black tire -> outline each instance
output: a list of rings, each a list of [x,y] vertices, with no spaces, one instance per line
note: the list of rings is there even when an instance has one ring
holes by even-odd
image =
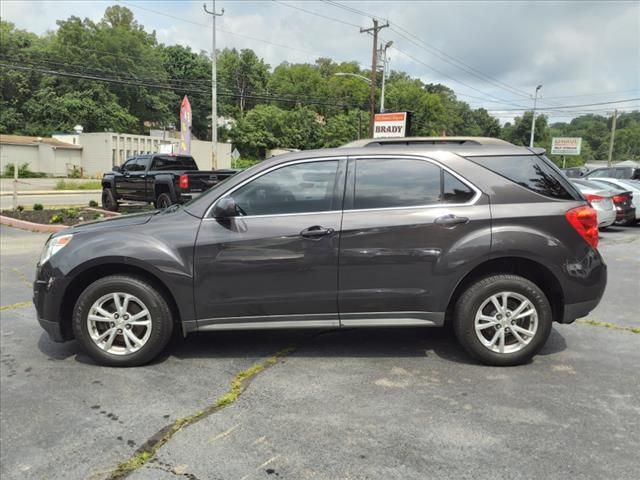
[[[144,280],[136,277],[125,275],[113,275],[98,280],[87,287],[79,297],[74,308],[72,324],[75,337],[87,354],[100,364],[109,366],[128,367],[143,365],[154,359],[165,347],[171,338],[174,322],[170,308],[159,292],[151,285]],[[150,314],[151,320],[151,330],[148,339],[140,349],[134,352],[120,355],[107,352],[99,347],[91,338],[87,324],[87,318],[91,308],[96,301],[106,295],[117,292],[133,295],[143,302]]]
[[[160,193],[156,199],[155,203],[155,207],[159,209],[163,209],[168,207],[172,205],[173,203],[171,198],[169,194],[167,193]]]
[[[456,336],[463,347],[475,358],[487,365],[504,366],[520,365],[530,360],[545,344],[549,336],[552,325],[552,311],[549,301],[546,296],[536,284],[520,276],[509,274],[501,274],[486,277],[470,285],[459,298],[454,308],[453,325]],[[538,317],[538,323],[537,330],[527,345],[517,351],[506,353],[495,352],[481,342],[475,332],[475,320],[476,314],[485,301],[495,294],[502,292],[513,292],[523,296],[535,307]]]
[[[118,211],[119,206],[117,201],[111,189],[111,188],[104,187],[102,193],[102,205],[103,209],[110,211]]]

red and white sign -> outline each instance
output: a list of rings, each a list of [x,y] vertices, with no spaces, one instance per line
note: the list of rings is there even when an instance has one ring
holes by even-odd
[[[581,137],[553,137],[552,140],[552,149],[551,153],[555,155],[580,155],[581,149]]]
[[[374,129],[373,138],[405,137],[407,132],[407,112],[399,112],[397,113],[382,113],[374,115]]]

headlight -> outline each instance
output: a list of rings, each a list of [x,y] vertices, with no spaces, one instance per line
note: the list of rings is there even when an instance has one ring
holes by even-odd
[[[53,238],[47,241],[42,252],[40,259],[40,265],[44,264],[48,259],[59,251],[67,245],[71,240],[73,236],[72,234],[67,234],[69,235],[64,235]]]

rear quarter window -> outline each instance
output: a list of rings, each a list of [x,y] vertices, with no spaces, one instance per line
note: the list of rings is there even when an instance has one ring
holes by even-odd
[[[550,198],[566,200],[580,200],[579,195],[562,174],[544,159],[536,155],[523,155],[519,156],[496,156],[468,157],[468,159],[527,189]]]

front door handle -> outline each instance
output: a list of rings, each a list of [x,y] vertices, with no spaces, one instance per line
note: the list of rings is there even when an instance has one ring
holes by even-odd
[[[324,236],[334,234],[334,228],[325,228],[321,226],[316,225],[308,228],[300,232],[300,235],[305,238],[315,239],[316,238],[320,238]]]
[[[441,216],[435,219],[434,223],[439,226],[446,228],[452,228],[456,226],[461,224],[465,224],[469,222],[469,217],[459,217],[455,215],[451,214],[446,214],[448,215]]]

